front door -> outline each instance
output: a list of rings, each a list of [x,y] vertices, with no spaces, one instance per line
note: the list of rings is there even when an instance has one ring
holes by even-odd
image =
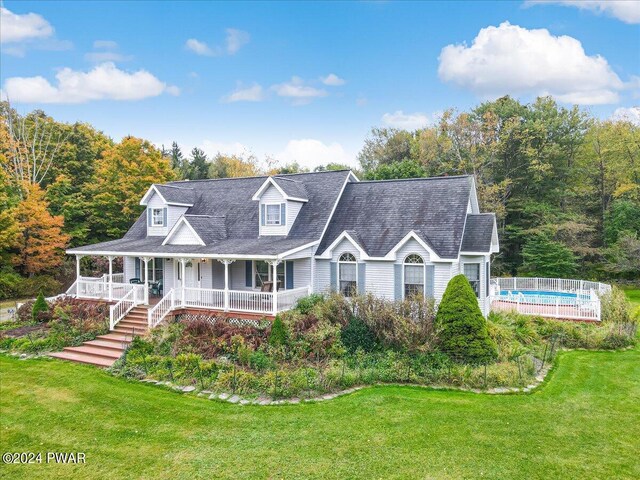
[[[186,264],[185,271],[185,286],[188,288],[200,288],[200,277],[201,267],[200,262],[196,260],[192,260]]]

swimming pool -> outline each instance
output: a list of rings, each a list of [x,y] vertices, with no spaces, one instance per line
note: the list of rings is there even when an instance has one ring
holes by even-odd
[[[590,300],[589,295],[579,294],[568,292],[561,292],[529,290],[500,290],[500,296],[503,300],[514,301],[519,301],[523,303],[544,304],[574,305],[581,304]]]

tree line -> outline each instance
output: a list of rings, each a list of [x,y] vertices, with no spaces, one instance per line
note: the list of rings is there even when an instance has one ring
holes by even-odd
[[[497,212],[501,250],[494,262],[495,274],[552,276],[594,278],[640,279],[640,128],[627,120],[599,120],[578,107],[566,108],[545,96],[528,105],[507,96],[463,112],[448,111],[433,125],[413,131],[373,127],[358,156],[357,176],[364,179],[391,179],[466,174],[475,175],[482,211]],[[140,199],[152,183],[307,171],[296,162],[282,166],[271,157],[262,162],[252,155],[227,155],[221,152],[210,158],[198,147],[185,156],[178,143],[159,148],[144,139],[128,136],[117,142],[87,123],[60,123],[39,109],[22,116],[3,101],[0,108],[0,296],[32,295],[34,290],[57,291],[72,273],[71,263],[64,258],[64,248],[120,238],[141,213]],[[314,170],[348,168],[335,162]]]

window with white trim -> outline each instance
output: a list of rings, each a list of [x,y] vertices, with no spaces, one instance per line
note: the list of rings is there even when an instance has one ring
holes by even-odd
[[[152,224],[151,224],[153,227],[164,226],[164,209],[162,208],[153,208],[151,218],[152,216]]]
[[[480,263],[464,263],[464,274],[469,281],[474,291],[475,295],[479,298],[480,294]]]
[[[414,254],[410,254],[405,259],[403,264],[404,272],[404,295],[406,299],[417,295],[424,295],[424,283],[425,279],[424,264],[424,260],[420,255]]]
[[[265,225],[281,225],[281,204],[266,204],[265,207],[266,214]]]
[[[343,253],[339,258],[338,265],[339,285],[340,291],[344,296],[349,297],[354,296],[357,292],[357,268],[356,259],[354,255],[350,253]]]

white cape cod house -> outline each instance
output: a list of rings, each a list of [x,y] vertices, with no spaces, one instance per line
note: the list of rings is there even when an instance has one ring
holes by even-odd
[[[149,305],[148,323],[151,328],[168,315],[186,309],[217,311],[239,316],[250,314],[270,317],[295,305],[298,299],[311,293],[337,290],[346,295],[369,292],[388,299],[398,299],[418,293],[440,300],[451,277],[463,272],[471,282],[483,311],[487,314],[491,254],[499,250],[494,214],[480,213],[473,176],[457,176],[421,179],[378,181],[359,181],[351,171],[324,172],[242,178],[171,182],[151,186],[140,202],[146,209],[122,239],[67,250],[78,259],[78,278],[68,293],[82,298],[98,298],[112,301],[112,328],[135,307]],[[98,279],[81,277],[79,259],[83,256],[107,256],[110,261],[110,274]],[[115,257],[124,257],[124,272],[113,274],[112,265]]]

